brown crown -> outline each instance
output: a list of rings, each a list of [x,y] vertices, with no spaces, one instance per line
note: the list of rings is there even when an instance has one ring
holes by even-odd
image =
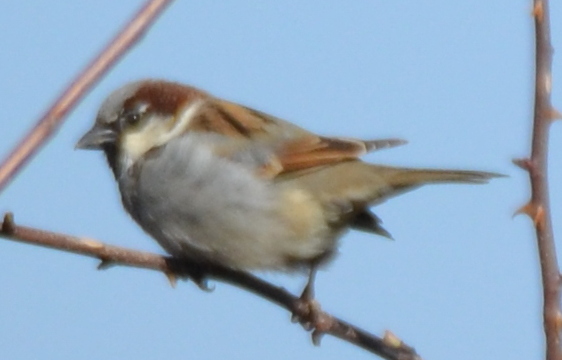
[[[186,103],[194,99],[206,96],[206,94],[195,88],[176,83],[157,80],[144,82],[138,89],[135,94],[128,99],[123,104],[124,108],[130,108],[140,101],[151,105],[152,110],[161,113],[170,114],[174,114]]]

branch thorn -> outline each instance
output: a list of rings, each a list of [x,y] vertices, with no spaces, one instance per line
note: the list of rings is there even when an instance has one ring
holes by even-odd
[[[117,265],[113,261],[101,258],[100,261],[100,262],[97,267],[98,270],[105,270],[115,265]]]
[[[399,337],[389,330],[385,330],[383,337],[383,342],[387,345],[395,348],[399,348],[403,343],[401,339]]]
[[[525,214],[532,218],[533,217],[532,213],[533,213],[531,202],[528,202],[515,211],[512,217],[519,216],[517,215]]]
[[[321,340],[324,334],[325,333],[321,331],[316,329],[311,333],[311,338],[313,345],[318,346],[322,345],[321,344]]]
[[[529,171],[530,171],[531,167],[531,160],[528,158],[520,158],[516,159],[513,159],[512,161],[515,165],[524,170]]]
[[[544,6],[542,1],[536,1],[533,8],[532,13],[532,14],[537,20],[542,21],[544,17]]]
[[[551,107],[550,112],[550,119],[553,120],[562,120],[562,114],[560,111],[553,107]]]
[[[536,206],[533,202],[529,202],[523,206],[516,211],[513,216],[514,217],[520,214],[526,214],[531,218],[533,222],[536,227],[543,225],[545,220],[545,214],[544,207],[541,205]]]
[[[6,213],[5,213],[1,228],[1,232],[8,235],[13,233],[15,230],[15,226],[14,217],[13,213],[9,212],[8,212]]]
[[[175,289],[177,284],[177,277],[174,273],[168,272],[164,272],[165,276],[166,276],[171,287]]]

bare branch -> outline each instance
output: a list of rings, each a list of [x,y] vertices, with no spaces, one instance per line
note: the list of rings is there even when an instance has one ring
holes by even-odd
[[[54,133],[62,123],[65,117],[95,84],[132,46],[139,41],[148,28],[172,0],[149,0],[123,29],[69,86],[40,119],[30,132],[25,136],[11,153],[7,157],[0,166],[0,193],[14,177],[39,149]]]
[[[206,289],[206,280],[212,278],[226,282],[253,293],[289,311],[298,318],[303,319],[310,315],[299,304],[299,298],[284,289],[266,282],[248,273],[238,271],[212,264],[206,264],[196,263],[182,259],[168,257],[105,244],[94,239],[82,238],[15,225],[12,214],[6,214],[0,226],[0,236],[20,242],[61,250],[91,257],[101,260],[99,268],[105,268],[111,265],[121,265],[154,270],[162,272],[174,283],[176,278],[188,278],[194,281],[201,287]],[[371,334],[323,311],[318,310],[315,323],[320,324],[312,333],[313,342],[318,343],[322,334],[328,334],[339,338],[373,353],[385,359],[394,360],[422,360],[413,348],[407,345],[389,331],[382,338]]]
[[[546,360],[562,360],[562,350],[560,346],[560,328],[562,324],[562,314],[560,308],[560,273],[557,260],[550,212],[547,165],[548,159],[548,141],[550,125],[560,114],[551,106],[551,94],[552,78],[551,74],[552,56],[552,49],[550,37],[549,7],[548,0],[534,0],[533,13],[535,24],[536,41],[535,105],[531,157],[527,159],[520,159],[513,161],[519,166],[529,172],[532,192],[530,201],[518,211],[527,214],[533,221],[536,232],[543,286],[544,307],[543,311],[544,329],[546,337]]]

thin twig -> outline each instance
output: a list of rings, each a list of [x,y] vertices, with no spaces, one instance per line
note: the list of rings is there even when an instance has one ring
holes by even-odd
[[[550,125],[559,115],[551,105],[552,67],[552,49],[550,37],[550,25],[548,0],[534,0],[533,13],[535,24],[536,43],[535,62],[536,60],[535,89],[534,120],[531,155],[530,159],[519,159],[514,162],[529,172],[531,187],[531,200],[519,210],[530,216],[535,226],[542,278],[544,304],[543,313],[544,329],[546,337],[546,360],[562,360],[562,350],[560,346],[560,331],[562,323],[562,314],[560,308],[560,275],[552,227],[549,199],[547,166],[548,160],[548,142]]]
[[[95,84],[142,36],[158,16],[172,0],[149,0],[96,58],[77,77],[40,119],[30,132],[25,136],[3,162],[0,166],[0,193],[13,178],[49,138],[53,136],[55,132],[62,123],[65,117]]]
[[[201,288],[206,288],[206,280],[211,278],[232,284],[255,294],[290,311],[296,318],[305,319],[311,315],[299,303],[299,298],[282,288],[275,286],[247,273],[211,264],[200,264],[181,259],[174,258],[108,245],[93,239],[75,237],[16,225],[11,214],[6,214],[0,226],[0,236],[17,241],[75,253],[95,258],[101,260],[99,268],[105,268],[111,265],[122,265],[154,270],[163,272],[174,284],[176,278],[188,278],[194,280]],[[317,344],[322,334],[327,334],[337,337],[362,348],[388,360],[422,360],[413,348],[407,345],[391,333],[387,332],[384,337],[378,337],[331,315],[317,308],[315,315],[316,328],[312,333],[313,341]]]

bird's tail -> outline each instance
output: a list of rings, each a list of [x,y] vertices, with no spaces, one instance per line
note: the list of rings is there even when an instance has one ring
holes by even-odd
[[[504,176],[496,173],[478,171],[462,170],[450,170],[420,169],[398,168],[374,166],[376,172],[382,175],[391,185],[398,187],[415,187],[421,185],[435,183],[461,183],[478,184],[487,183],[490,179]]]
[[[372,191],[367,192],[365,207],[356,213],[354,218],[350,222],[350,226],[358,230],[377,234],[388,238],[392,238],[389,232],[382,227],[381,220],[368,209],[369,206],[382,202],[386,199],[414,189],[426,184],[453,183],[481,184],[486,183],[493,178],[504,176],[496,173],[478,171],[456,170],[419,169],[403,168],[398,168],[366,164],[370,168],[372,184],[377,184],[368,188]]]

